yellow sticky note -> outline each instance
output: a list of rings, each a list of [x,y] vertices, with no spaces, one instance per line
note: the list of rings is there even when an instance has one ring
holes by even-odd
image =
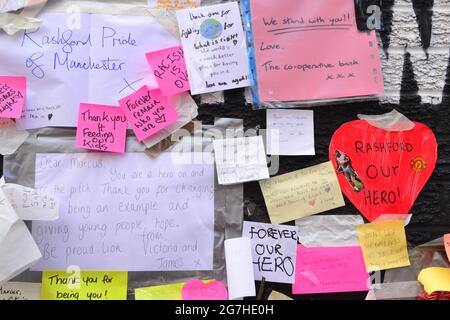
[[[364,258],[367,272],[370,272],[408,266],[410,265],[407,247],[406,237],[403,220],[399,220],[397,221],[385,221],[360,225],[357,226],[357,230],[360,244]]]
[[[423,286],[427,294],[431,294],[437,291],[443,291],[450,292],[450,268],[445,268],[434,267],[430,268],[424,269],[419,273],[418,280]]]
[[[128,273],[125,271],[72,271],[68,273],[65,271],[43,271],[42,280],[42,285],[41,300],[127,300]]]
[[[135,300],[182,300],[182,289],[185,283],[178,283],[176,284],[164,285],[160,286],[156,286],[141,288],[135,288]]]
[[[279,176],[270,179],[259,181],[269,214],[272,224],[278,224],[290,221],[344,206],[345,204],[336,174],[333,166],[331,162],[326,162],[318,165]]]

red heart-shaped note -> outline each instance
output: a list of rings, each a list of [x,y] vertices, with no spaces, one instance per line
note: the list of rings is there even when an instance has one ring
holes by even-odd
[[[415,126],[413,129],[404,131],[387,131],[371,125],[365,120],[350,121],[342,126],[333,134],[329,149],[329,157],[336,170],[342,191],[358,210],[371,222],[383,214],[408,214],[418,195],[425,185],[434,170],[437,158],[437,144],[433,132],[426,126],[420,123],[414,122]]]
[[[196,279],[192,279],[185,284],[182,289],[182,300],[228,300],[228,293],[226,287],[220,282],[215,280],[210,282],[205,283],[200,280]]]

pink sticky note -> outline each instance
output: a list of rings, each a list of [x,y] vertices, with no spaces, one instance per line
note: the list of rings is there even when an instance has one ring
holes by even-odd
[[[228,300],[228,293],[226,287],[220,282],[215,280],[211,282],[205,283],[200,280],[196,279],[192,279],[185,284],[182,289],[182,300]]]
[[[450,262],[450,234],[446,234],[444,237],[444,243],[447,256],[447,257]]]
[[[119,103],[134,131],[139,141],[143,141],[161,130],[169,126],[177,121],[179,117],[178,113],[169,100],[162,96],[160,89],[149,90],[148,86],[144,86],[134,93],[120,100]]]
[[[252,24],[254,35],[254,45],[259,95],[260,101],[288,101],[339,98],[380,94],[384,92],[382,73],[375,32],[359,32],[357,28],[353,0],[318,0],[310,1],[288,0],[251,0]]]
[[[159,87],[163,95],[167,97],[175,95],[189,90],[190,88],[184,57],[184,53],[181,46],[174,47],[152,52],[146,54],[147,59],[150,66],[159,85]]]
[[[366,271],[361,249],[359,246],[349,247],[320,247],[308,248],[298,244],[297,251],[295,282],[293,285],[293,294],[309,294],[339,292],[368,291],[369,275]]]
[[[90,104],[85,104],[81,103],[79,111],[78,124],[76,136],[76,147],[93,150],[124,153],[125,151],[127,123],[126,118],[120,107]]]
[[[25,103],[26,93],[26,78],[24,77],[0,76],[0,117],[10,118],[14,118],[16,119],[21,117],[23,108]]]

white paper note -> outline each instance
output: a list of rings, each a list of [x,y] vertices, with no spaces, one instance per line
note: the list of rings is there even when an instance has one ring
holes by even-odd
[[[15,124],[12,120],[0,118],[0,155],[9,155],[15,153],[18,148],[22,145],[29,135],[27,131],[17,129]],[[3,67],[0,63],[0,69]],[[1,47],[0,50],[1,53]]]
[[[58,202],[55,198],[34,189],[15,184],[6,184],[2,188],[19,218],[23,220],[56,220],[59,216],[59,207]]]
[[[226,185],[241,183],[251,181],[255,181],[269,178],[269,174],[267,164],[264,144],[261,136],[256,136],[252,137],[243,137],[232,139],[220,139],[214,140],[214,150],[219,184]]]
[[[177,16],[182,44],[184,49],[192,95],[213,92],[249,86],[249,70],[247,57],[246,44],[238,2],[232,2],[192,9],[177,10]]]
[[[9,232],[2,243],[0,245],[0,283],[8,280],[16,276],[37,263],[42,256],[36,244],[24,222],[19,220],[10,228]]]
[[[267,109],[267,129],[266,133],[267,145],[267,153],[273,155],[285,155],[289,156],[308,155],[315,155],[314,128],[313,111],[306,110]]]
[[[41,292],[41,283],[16,282],[8,282],[0,284],[0,300],[40,300]]]
[[[226,261],[227,277],[229,297],[230,300],[246,297],[255,296],[256,294],[255,281],[252,261],[251,244],[250,238],[237,238],[233,239],[225,240],[225,251]]]
[[[36,187],[58,199],[60,203],[60,218],[53,222],[33,222],[32,229],[33,235],[44,256],[42,260],[34,269],[39,270],[48,269],[59,270],[71,265],[78,265],[81,269],[92,270],[165,271],[198,270],[211,270],[213,265],[214,221],[214,168],[211,153],[200,153],[200,157],[210,161],[185,164],[175,161],[171,153],[164,153],[152,160],[142,153],[129,153],[122,155],[110,155],[95,153],[87,154],[37,154],[36,163]]]
[[[356,226],[365,222],[362,217],[358,215],[317,215],[315,216],[310,216],[300,219],[295,220],[296,225],[298,228],[299,242],[306,247],[334,247],[359,246],[358,236]]]
[[[3,185],[2,187],[0,182],[0,246],[3,241],[9,232],[12,225],[19,219],[16,213],[10,203],[6,195],[3,190]]]
[[[406,282],[380,283],[373,285],[372,289],[369,291],[365,300],[416,300],[418,296],[422,293],[423,289],[420,283],[416,281],[410,281]]]
[[[295,271],[297,247],[297,226],[276,225],[261,223],[257,223],[245,221],[243,228],[243,237],[251,238],[253,265],[256,280],[261,280],[263,276],[268,281],[282,283],[295,283]]]
[[[77,122],[78,107],[81,102],[106,105],[118,105],[118,100],[132,93],[144,85],[157,87],[157,83],[147,63],[145,53],[177,45],[180,43],[154,19],[147,16],[130,16],[87,14],[44,13],[38,17],[46,22],[39,28],[23,31],[13,36],[0,35],[1,46],[0,51],[0,75],[27,75],[27,102],[22,119],[18,121],[18,125],[25,129],[49,126],[64,126],[75,127]]]

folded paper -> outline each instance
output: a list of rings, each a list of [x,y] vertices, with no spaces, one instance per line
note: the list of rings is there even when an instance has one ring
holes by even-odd
[[[361,246],[367,271],[370,272],[389,269],[402,267],[410,265],[408,254],[405,230],[403,221],[397,220],[399,221],[387,221],[358,225],[357,229],[360,246]]]
[[[41,296],[42,300],[127,300],[128,273],[125,271],[92,271],[78,270],[66,271],[62,270],[46,271],[42,272],[42,291]]]
[[[272,223],[279,224],[340,207],[345,205],[344,201],[335,172],[330,161],[318,165],[279,176],[266,180],[260,181],[260,185],[269,214]]]
[[[0,155],[9,155],[15,153],[17,150],[25,141],[28,138],[29,134],[26,130],[18,130],[15,123],[11,120],[2,118],[0,118]]]
[[[127,120],[124,113],[119,107],[111,106],[89,104],[81,103],[79,109],[78,126],[76,136],[76,147],[92,150],[112,152],[121,153],[125,152],[126,135],[127,125]]]

